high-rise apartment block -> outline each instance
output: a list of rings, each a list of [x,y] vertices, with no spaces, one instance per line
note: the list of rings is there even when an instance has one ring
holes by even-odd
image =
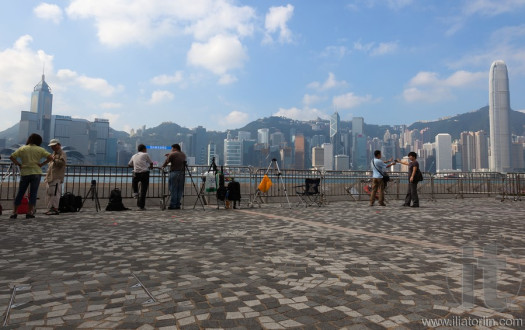
[[[452,162],[452,140],[450,134],[439,133],[441,134],[436,135],[435,140],[436,165],[436,172],[449,171],[453,169]]]

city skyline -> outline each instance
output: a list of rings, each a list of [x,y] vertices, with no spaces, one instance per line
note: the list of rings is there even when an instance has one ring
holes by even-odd
[[[143,126],[154,127],[165,121],[172,121],[189,128],[203,126],[210,130],[237,129],[256,119],[276,115],[307,121],[318,116],[326,120],[337,110],[343,122],[359,116],[374,124],[408,124],[422,120],[432,120],[478,109],[488,104],[486,71],[492,62],[500,58],[507,63],[513,95],[511,109],[525,110],[525,65],[522,60],[525,55],[525,27],[522,23],[525,7],[524,0],[500,1],[443,1],[421,2],[409,0],[374,1],[370,0],[334,1],[269,1],[262,3],[224,0],[174,1],[154,0],[147,2],[128,0],[125,5],[116,1],[96,2],[81,0],[40,2],[31,0],[5,3],[0,14],[0,109],[4,119],[0,124],[1,131],[17,123],[19,111],[29,111],[30,101],[27,86],[33,86],[43,72],[53,89],[54,114],[89,119],[107,118],[115,129],[129,131]]]

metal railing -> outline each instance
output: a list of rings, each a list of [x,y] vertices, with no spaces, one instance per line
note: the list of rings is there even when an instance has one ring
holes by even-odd
[[[223,171],[227,182],[232,177],[241,184],[241,192],[243,200],[248,202],[252,201],[257,191],[257,187],[265,174],[274,182],[268,192],[260,194],[261,202],[282,202],[285,195],[292,199],[296,194],[297,187],[303,185],[306,178],[321,178],[321,192],[329,201],[346,200],[358,201],[369,199],[371,171],[332,171],[277,169],[273,167],[265,168],[223,166],[217,168]],[[500,197],[504,199],[521,200],[521,196],[525,194],[525,173],[451,172],[432,175],[424,173],[424,180],[418,184],[418,191],[422,199],[490,197]],[[112,189],[117,188],[121,190],[123,198],[133,197],[131,185],[132,177],[131,168],[122,166],[97,166],[71,165],[67,167],[63,191],[84,197],[95,182],[99,199],[108,199]],[[215,194],[204,192],[204,172],[211,170],[209,166],[187,166],[184,194],[191,200],[201,193],[214,203]],[[13,200],[17,192],[20,173],[17,167],[7,163],[0,163],[0,200]],[[169,172],[155,167],[150,173],[150,182],[147,197],[164,199],[169,193],[168,184]],[[408,176],[406,172],[392,172],[385,194],[387,199],[403,199],[407,191]]]

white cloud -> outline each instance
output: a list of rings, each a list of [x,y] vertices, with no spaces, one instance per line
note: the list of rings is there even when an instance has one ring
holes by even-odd
[[[161,85],[176,84],[182,82],[183,78],[183,74],[182,71],[178,71],[173,75],[160,75],[155,77],[151,79],[151,82],[156,85]]]
[[[41,3],[41,4],[34,8],[33,11],[35,15],[39,18],[46,20],[49,20],[57,24],[63,19],[63,11],[58,5],[45,3]]]
[[[121,103],[109,102],[103,102],[105,103],[101,103],[100,106],[103,109],[114,109],[121,108],[123,105]]]
[[[62,69],[58,71],[56,76],[59,82],[69,85],[86,89],[97,93],[103,96],[110,96],[119,91],[123,90],[123,86],[118,86],[116,87],[109,84],[105,79],[99,78],[94,78],[83,75],[80,75],[74,71],[67,69]]]
[[[347,8],[354,11],[358,11],[362,7],[368,8],[372,8],[376,6],[381,5],[381,6],[386,4],[390,9],[395,10],[399,10],[403,8],[412,4],[414,0],[386,0],[388,1],[382,0],[354,0],[354,3],[347,4]]]
[[[371,51],[371,55],[374,56],[383,55],[395,52],[398,48],[398,42],[389,42],[387,43],[381,43]]]
[[[293,40],[292,33],[287,24],[292,17],[293,16],[294,8],[292,5],[288,4],[287,6],[271,7],[266,15],[265,21],[265,25],[266,33],[265,38],[263,42],[268,43],[273,42],[272,34],[279,32],[279,36],[278,39],[280,43],[289,43]]]
[[[463,12],[467,15],[472,15],[477,14],[485,16],[494,16],[513,11],[520,7],[525,6],[525,0],[470,0],[465,2],[465,7],[464,5]]]
[[[329,119],[331,117],[320,110],[313,108],[309,108],[301,109],[294,107],[289,109],[280,108],[277,112],[272,115],[276,116],[280,116],[296,120],[302,120],[304,121],[309,120],[313,120],[319,118],[325,119]]]
[[[476,15],[491,17],[511,12],[525,6],[525,0],[471,0],[467,1],[464,1],[464,5],[460,10],[460,15],[450,17],[446,20],[450,26],[446,33],[447,37],[453,35],[464,27],[470,17]]]
[[[320,96],[316,95],[309,94],[305,94],[303,97],[303,104],[305,107],[309,107],[312,105],[317,103],[321,101],[322,99]]]
[[[206,43],[193,43],[187,55],[188,64],[203,67],[218,75],[223,75],[228,71],[233,69],[242,67],[247,58],[246,51],[237,37],[233,36],[218,35],[212,38]]]
[[[239,7],[233,5],[226,1],[214,1],[210,3],[210,8],[203,13],[202,17],[192,22],[185,30],[185,32],[191,34],[198,40],[206,40],[218,34],[233,34],[240,37],[251,36],[255,30],[254,21],[256,16],[253,8],[247,6]]]
[[[307,87],[318,90],[323,91],[342,86],[345,86],[347,83],[344,81],[337,81],[334,74],[330,72],[327,79],[324,83],[317,82],[313,82],[307,85],[309,86]]]
[[[399,44],[397,41],[387,42],[382,42],[376,45],[375,41],[366,44],[362,44],[360,40],[355,42],[354,43],[354,50],[361,51],[370,54],[371,56],[375,56],[384,55],[396,52],[399,48]]]
[[[235,76],[228,74],[224,74],[220,77],[219,82],[219,84],[222,85],[226,85],[231,84],[237,81],[237,79]]]
[[[361,96],[356,95],[353,93],[347,93],[342,95],[336,96],[334,97],[332,102],[333,106],[337,109],[349,109],[363,105],[361,104],[372,102],[373,100],[371,95]]]
[[[168,102],[174,99],[174,94],[168,91],[164,90],[158,90],[153,92],[149,101],[150,104],[156,104],[161,103]]]
[[[47,72],[53,72],[53,56],[47,54],[41,50],[34,50],[29,47],[33,39],[30,35],[24,35],[14,42],[11,48],[0,49],[0,83],[0,112],[2,116],[0,123],[0,131],[5,129],[11,126],[19,120],[21,110],[29,110],[32,87],[36,85],[40,80],[43,67],[45,66]]]
[[[466,55],[458,60],[449,63],[450,68],[459,68],[471,66],[479,66],[484,68],[487,75],[491,64],[494,60],[501,59],[505,61],[509,70],[515,75],[525,75],[525,61],[522,60],[525,58],[525,24],[523,25],[505,27],[494,31],[489,38],[485,47],[476,51]]]
[[[217,34],[234,34],[241,37],[250,35],[254,32],[255,10],[247,6],[236,6],[232,0],[117,0],[109,1],[73,0],[65,11],[71,19],[93,19],[98,32],[98,37],[101,43],[114,47],[137,43],[147,45],[151,44],[163,38],[184,34],[189,34],[200,40],[206,40]]]
[[[347,47],[343,46],[327,46],[323,51],[320,56],[323,57],[335,57],[339,59],[341,59],[347,55],[349,55],[351,52]]]
[[[486,82],[487,72],[471,72],[460,70],[441,80],[438,73],[432,72],[420,72],[410,80],[408,86],[403,93],[403,98],[408,102],[427,102],[432,103],[450,99],[454,97],[452,90],[458,88],[464,88],[475,87],[482,82]]]
[[[238,127],[245,124],[249,121],[249,114],[239,111],[231,111],[227,116],[220,119],[220,124],[221,126],[230,128],[233,127]]]

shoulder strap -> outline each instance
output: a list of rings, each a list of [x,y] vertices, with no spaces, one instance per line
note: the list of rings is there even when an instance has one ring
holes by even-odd
[[[375,163],[375,159],[376,158],[372,159],[372,163],[376,170],[383,176],[385,176],[384,172],[383,174],[376,166]]]

